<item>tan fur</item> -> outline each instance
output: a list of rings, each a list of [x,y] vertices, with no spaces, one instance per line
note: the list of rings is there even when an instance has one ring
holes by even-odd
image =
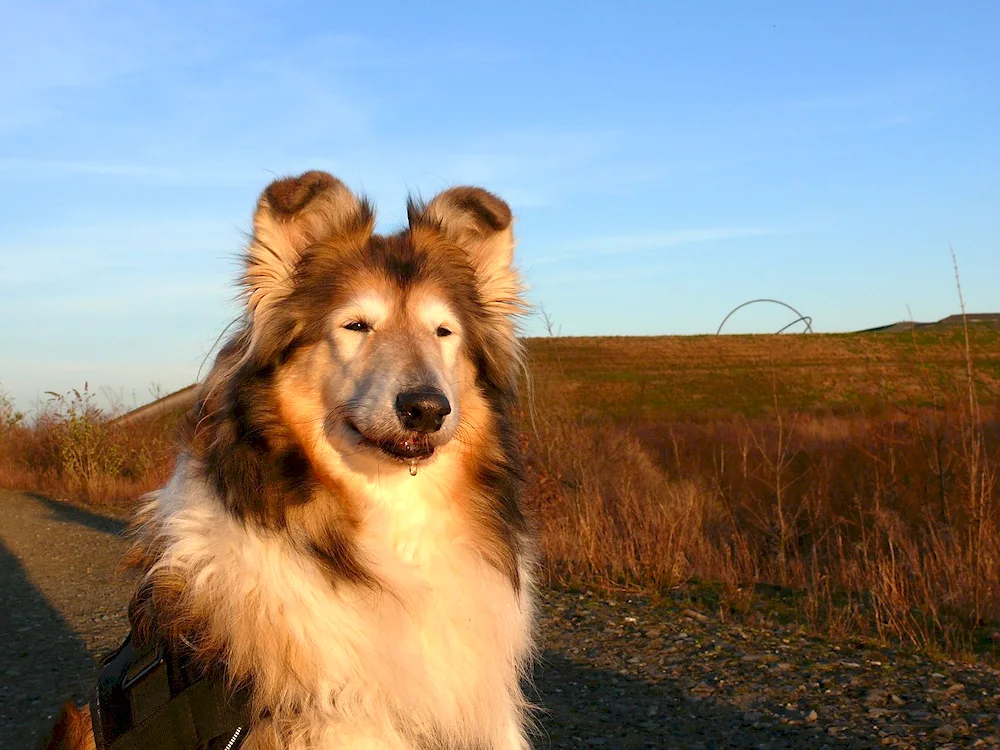
[[[91,726],[90,707],[77,708],[68,702],[63,708],[49,736],[41,741],[37,747],[47,750],[97,750]]]

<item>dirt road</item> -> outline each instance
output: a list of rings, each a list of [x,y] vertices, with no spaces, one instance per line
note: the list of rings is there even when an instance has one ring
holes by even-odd
[[[542,708],[535,748],[759,748],[984,747],[999,744],[1000,678],[993,667],[937,661],[891,649],[855,644],[832,644],[780,627],[752,630],[668,603],[654,606],[643,599],[549,590],[544,593],[541,623],[543,658],[536,671],[536,699]],[[130,583],[117,569],[123,549],[122,522],[26,493],[0,490],[0,729],[0,749],[32,748],[64,698],[85,699],[95,674],[95,658],[117,645],[126,632],[124,611]]]

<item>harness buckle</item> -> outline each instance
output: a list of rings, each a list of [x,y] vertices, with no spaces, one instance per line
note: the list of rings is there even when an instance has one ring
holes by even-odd
[[[165,647],[161,644],[159,647],[149,652],[150,658],[138,661],[134,664],[130,664],[124,676],[121,687],[126,691],[155,670],[161,665],[165,666],[166,654]]]

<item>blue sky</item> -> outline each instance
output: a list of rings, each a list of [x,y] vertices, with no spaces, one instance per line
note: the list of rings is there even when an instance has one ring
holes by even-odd
[[[518,215],[519,260],[536,304],[542,304],[563,335],[712,333],[729,309],[748,298],[776,296],[813,317],[816,331],[847,331],[908,318],[932,320],[958,311],[948,243],[957,252],[969,311],[1000,310],[1000,7],[994,2],[821,3],[419,3],[3,2],[0,34],[0,262],[0,383],[24,407],[44,392],[91,384],[143,402],[154,383],[165,392],[192,382],[220,330],[237,312],[232,281],[255,197],[272,177],[322,167],[375,199],[385,231],[401,224],[407,192],[430,194],[455,183],[481,184],[507,198]],[[772,332],[792,320],[786,310],[756,306],[735,315],[726,330]],[[536,317],[525,326],[529,335],[545,332]]]

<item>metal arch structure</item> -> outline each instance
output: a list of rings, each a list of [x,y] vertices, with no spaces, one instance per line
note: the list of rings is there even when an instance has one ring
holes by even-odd
[[[758,303],[770,303],[779,305],[788,309],[799,317],[795,320],[780,329],[777,333],[782,333],[790,327],[800,322],[805,323],[805,332],[812,333],[812,319],[809,315],[804,315],[791,305],[780,300],[768,298],[760,298],[744,302],[734,308],[724,317],[717,330],[716,335],[720,334],[726,322],[739,310],[747,306]]]
[[[801,322],[805,323],[806,327],[806,332],[812,332],[811,326],[812,320],[811,316],[800,316],[800,317],[784,326],[776,332],[776,335],[782,333],[791,327]]]

